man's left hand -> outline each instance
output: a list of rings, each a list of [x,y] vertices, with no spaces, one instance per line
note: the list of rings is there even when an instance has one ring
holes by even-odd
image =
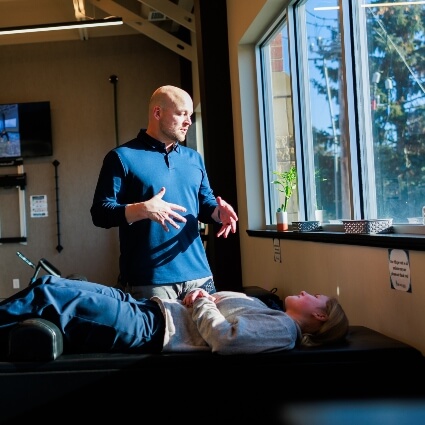
[[[219,196],[216,198],[218,205],[218,217],[222,224],[222,226],[218,232],[216,237],[222,237],[227,238],[230,232],[235,233],[237,225],[238,217],[232,206],[225,201]]]

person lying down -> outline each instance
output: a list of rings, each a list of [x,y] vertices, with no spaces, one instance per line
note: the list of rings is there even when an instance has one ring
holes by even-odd
[[[42,318],[54,323],[63,333],[65,352],[106,352],[139,353],[180,352],[207,350],[220,354],[250,354],[292,349],[298,344],[310,346],[333,343],[344,338],[348,330],[348,318],[336,298],[320,294],[312,295],[304,291],[285,298],[285,311],[269,308],[260,300],[240,292],[222,291],[213,293],[197,288],[184,295],[181,299],[136,299],[121,290],[94,282],[74,280],[47,275],[39,278],[30,286],[0,302],[0,342],[6,344],[8,332],[21,321],[32,318]]]

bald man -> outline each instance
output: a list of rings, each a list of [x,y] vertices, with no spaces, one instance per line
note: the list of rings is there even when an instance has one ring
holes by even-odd
[[[236,232],[238,217],[232,206],[219,196],[215,196],[209,182],[203,159],[198,152],[180,144],[185,141],[188,130],[192,123],[193,101],[189,93],[177,87],[168,85],[159,88],[152,94],[149,104],[149,116],[147,129],[141,129],[136,138],[108,152],[103,161],[93,199],[91,214],[94,225],[107,229],[118,226],[120,241],[120,275],[118,287],[138,299],[153,297],[182,299],[191,289],[200,288],[211,294],[215,292],[214,281],[199,231],[199,223],[222,223],[216,237],[227,238],[229,234]]]

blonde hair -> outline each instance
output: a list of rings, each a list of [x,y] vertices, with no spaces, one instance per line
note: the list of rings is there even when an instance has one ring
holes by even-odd
[[[324,322],[318,331],[314,333],[303,333],[301,340],[301,346],[316,346],[326,344],[331,344],[343,340],[348,333],[349,323],[348,319],[342,307],[339,302],[335,297],[331,297],[326,304],[326,313],[328,317],[328,320]]]

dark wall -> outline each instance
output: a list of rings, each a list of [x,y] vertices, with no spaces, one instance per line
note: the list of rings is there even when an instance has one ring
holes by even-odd
[[[181,85],[182,81],[179,56],[169,49],[141,34],[127,36],[101,37],[71,41],[9,45],[0,46],[0,103],[50,101],[53,138],[53,156],[24,159],[24,171],[27,177],[25,192],[27,244],[3,243],[0,247],[0,298],[6,298],[26,286],[34,271],[15,254],[18,250],[36,264],[43,256],[65,275],[80,274],[93,281],[115,286],[119,272],[119,246],[117,229],[102,229],[94,226],[89,212],[100,168],[105,154],[116,145],[115,110],[117,114],[119,143],[123,143],[135,137],[140,129],[147,126],[149,97],[156,88],[165,84]],[[0,228],[2,238],[20,236],[20,213],[18,191],[13,187],[9,189],[0,188]],[[47,195],[47,217],[32,217],[30,197],[34,195]],[[1,167],[0,174],[16,174],[16,167]],[[109,79],[112,74],[118,77],[115,103],[114,86]],[[20,289],[13,286],[13,279],[20,279]],[[60,163],[55,176],[54,160]],[[59,235],[62,252],[57,250]]]
[[[238,211],[232,109],[227,30],[227,13],[225,0],[204,1],[195,0],[196,33],[203,129],[205,162],[211,184],[216,196],[220,196]],[[209,234],[207,245],[207,250],[217,289],[240,290],[242,285],[241,255],[240,251],[239,228],[236,234],[230,234],[227,239],[215,237],[219,227],[215,227]]]

